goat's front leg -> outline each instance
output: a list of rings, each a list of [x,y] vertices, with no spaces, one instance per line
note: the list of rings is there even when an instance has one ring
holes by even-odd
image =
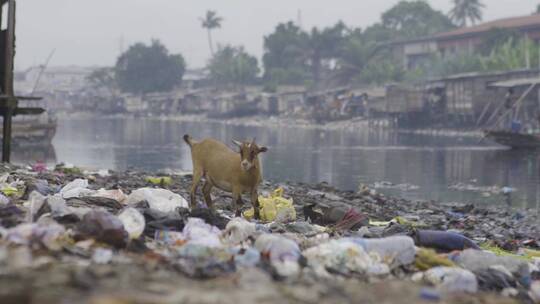
[[[251,201],[254,211],[254,218],[257,220],[261,219],[260,218],[260,205],[258,199],[258,193],[256,187],[251,193]]]
[[[235,212],[235,216],[240,218],[241,214],[239,203],[241,200],[241,193],[239,189],[233,189],[232,194],[233,208]]]

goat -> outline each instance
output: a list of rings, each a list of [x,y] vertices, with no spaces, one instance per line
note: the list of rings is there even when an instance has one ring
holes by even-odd
[[[202,189],[203,195],[208,208],[214,209],[212,200],[210,194],[213,187],[216,187],[226,192],[232,193],[233,205],[237,217],[241,215],[239,205],[243,204],[241,197],[242,193],[249,193],[254,211],[254,215],[255,219],[259,219],[259,206],[257,189],[262,180],[261,168],[258,155],[269,150],[265,147],[259,147],[256,143],[254,138],[251,142],[241,142],[233,140],[234,144],[239,147],[239,152],[235,152],[223,143],[213,139],[205,139],[199,142],[194,141],[190,136],[186,134],[183,139],[191,149],[192,160],[193,164],[193,179],[190,194],[190,208],[196,207],[196,201],[195,194],[202,177],[206,178]]]

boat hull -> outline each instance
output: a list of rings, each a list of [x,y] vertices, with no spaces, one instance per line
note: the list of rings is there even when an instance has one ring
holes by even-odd
[[[502,145],[516,149],[536,149],[540,148],[540,134],[530,134],[518,133],[507,131],[502,131],[488,130],[484,131],[485,137],[486,137]]]

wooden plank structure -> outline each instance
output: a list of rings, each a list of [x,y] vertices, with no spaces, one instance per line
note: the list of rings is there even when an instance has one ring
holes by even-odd
[[[15,96],[14,91],[13,83],[15,47],[16,4],[15,0],[0,0],[0,113],[3,117],[2,157],[2,162],[10,162],[12,127],[12,118],[17,115],[35,115],[43,113],[45,110],[41,108],[19,108],[18,105],[19,100],[39,100],[39,97],[25,97]]]

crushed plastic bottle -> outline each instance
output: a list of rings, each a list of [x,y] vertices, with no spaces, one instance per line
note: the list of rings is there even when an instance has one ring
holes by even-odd
[[[351,239],[341,239],[339,240],[333,240],[308,249],[304,251],[304,255],[308,260],[309,264],[315,268],[317,272],[324,273],[328,270],[345,275],[353,273],[363,273],[373,275],[384,275],[390,272],[388,265],[381,263],[379,258],[376,253],[371,255],[367,253],[361,245]]]
[[[449,267],[434,267],[424,273],[424,279],[428,282],[436,286],[446,292],[463,292],[476,293],[478,290],[478,282],[475,275],[471,271],[464,269]]]
[[[413,239],[407,236],[392,236],[386,238],[376,239],[352,238],[349,240],[359,245],[368,253],[375,253],[392,268],[403,265],[408,265],[414,262],[416,253],[416,251]]]
[[[133,208],[125,208],[118,216],[118,218],[122,223],[129,236],[130,239],[136,239],[140,237],[144,231],[145,227],[145,218],[140,212]]]
[[[178,208],[188,208],[189,204],[183,197],[168,190],[164,189],[145,188],[141,188],[134,191],[128,196],[126,200],[126,204],[131,205],[137,204],[142,201],[147,201],[151,209],[158,210],[165,213],[174,212]]]

